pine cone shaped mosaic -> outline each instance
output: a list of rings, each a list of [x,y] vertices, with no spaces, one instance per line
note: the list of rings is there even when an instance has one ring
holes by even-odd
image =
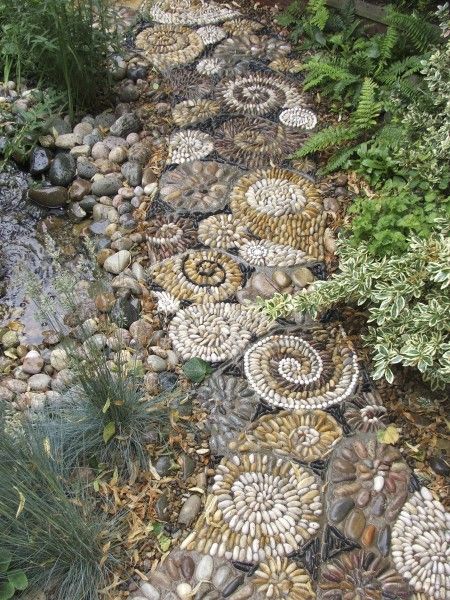
[[[211,493],[206,502],[205,512],[199,520],[194,531],[183,543],[182,547],[247,563],[259,562],[271,557],[285,557],[301,547],[319,532],[322,509],[319,480],[307,469],[289,461],[265,455],[250,454],[225,458],[217,468]]]

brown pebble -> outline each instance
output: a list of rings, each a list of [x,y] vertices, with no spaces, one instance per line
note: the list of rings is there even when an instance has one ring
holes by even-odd
[[[190,580],[194,572],[195,568],[195,564],[191,556],[184,556],[181,561],[180,568],[181,566],[181,571],[186,580]]]
[[[359,539],[364,530],[366,524],[366,520],[363,512],[360,510],[354,509],[347,518],[344,531],[346,536],[353,539]]]
[[[372,524],[368,524],[370,525],[367,525],[361,537],[361,541],[363,545],[367,547],[372,545],[376,531],[376,527]]]
[[[179,570],[172,558],[168,558],[165,563],[165,567],[167,572],[170,576],[172,578],[175,580],[180,578],[180,575]]]
[[[370,494],[369,490],[363,489],[358,493],[358,494],[356,498],[355,503],[358,508],[364,508],[368,503],[370,499]]]

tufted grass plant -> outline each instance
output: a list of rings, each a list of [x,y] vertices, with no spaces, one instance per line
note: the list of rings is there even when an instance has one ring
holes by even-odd
[[[42,88],[49,87],[65,93],[70,114],[73,115],[76,111],[97,108],[106,102],[110,88],[110,80],[108,72],[108,58],[116,42],[115,26],[108,0],[0,0],[0,63],[4,79],[14,78],[19,87],[24,80],[28,80]]]
[[[53,600],[98,600],[100,589],[106,584],[109,572],[114,560],[110,551],[112,539],[111,533],[113,523],[107,522],[103,514],[99,513],[87,493],[87,488],[78,480],[77,486],[64,475],[65,457],[53,446],[43,430],[39,430],[27,423],[21,428],[5,427],[0,436],[0,546],[11,553],[14,566],[25,573],[29,583],[27,594],[51,590]]]

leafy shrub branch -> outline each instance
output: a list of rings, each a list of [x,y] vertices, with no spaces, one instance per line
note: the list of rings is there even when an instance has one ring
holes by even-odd
[[[312,290],[292,296],[278,295],[262,303],[263,309],[274,318],[297,312],[308,313],[314,316],[340,303],[354,303],[367,309],[369,328],[363,339],[372,350],[374,367],[373,376],[375,380],[384,377],[391,383],[395,377],[391,365],[399,364],[417,369],[433,389],[450,384],[450,239],[443,234],[433,234],[426,241],[415,236],[409,239],[406,252],[401,255],[378,259],[373,257],[364,243],[354,248],[341,239],[338,248],[341,271],[328,280],[315,282]]]

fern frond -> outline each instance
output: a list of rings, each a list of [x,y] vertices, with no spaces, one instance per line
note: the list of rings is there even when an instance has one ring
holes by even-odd
[[[375,72],[380,72],[391,59],[393,54],[393,51],[397,43],[399,38],[399,34],[397,28],[390,26],[380,40],[379,49],[380,54],[379,57],[377,71]]]
[[[342,169],[350,158],[357,150],[360,147],[360,143],[355,146],[347,147],[337,151],[330,158],[325,166],[318,170],[318,175],[322,176],[327,175],[337,170]]]
[[[417,56],[411,56],[404,59],[393,62],[383,73],[379,73],[378,78],[380,82],[389,86],[401,78],[408,77],[421,71],[422,65],[421,57]]]
[[[319,152],[334,147],[339,146],[348,141],[356,139],[359,135],[359,131],[357,128],[350,126],[341,124],[341,125],[330,126],[312,135],[299,150],[295,151],[294,158],[301,158],[315,152]]]
[[[309,20],[310,24],[316,27],[321,31],[324,30],[330,15],[329,11],[326,5],[325,0],[309,0],[306,11],[309,16]]]
[[[382,107],[381,103],[376,100],[376,90],[377,86],[373,80],[369,78],[365,78],[362,85],[356,110],[351,116],[350,121],[352,125],[361,130],[372,128],[376,124],[381,112]]]
[[[326,62],[320,59],[311,60],[303,66],[303,70],[307,72],[303,86],[305,91],[309,90],[322,84],[327,81],[335,81],[352,83],[358,80],[358,77],[352,74],[351,72],[335,63],[331,62],[332,61]]]
[[[418,52],[425,52],[429,47],[437,42],[439,38],[438,30],[429,23],[421,16],[414,13],[410,14],[398,13],[391,5],[386,12],[386,18],[388,26],[393,27],[397,29],[402,39],[411,43]]]

